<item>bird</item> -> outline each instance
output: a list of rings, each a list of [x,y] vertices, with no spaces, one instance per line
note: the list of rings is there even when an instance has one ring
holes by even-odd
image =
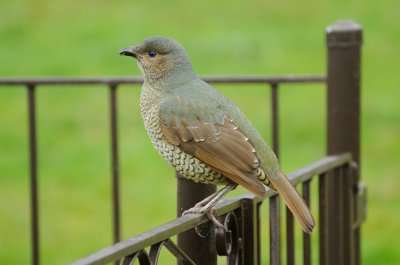
[[[148,134],[153,145],[160,155],[182,176],[197,183],[224,185],[220,190],[201,201],[182,214],[198,213],[207,214],[217,227],[221,225],[213,214],[213,208],[221,198],[239,185],[243,187],[257,196],[262,197],[266,196],[266,186],[276,191],[299,222],[304,232],[311,233],[315,225],[313,217],[306,203],[281,169],[277,158],[273,151],[264,140],[260,134],[243,113],[232,101],[196,75],[188,54],[182,45],[169,37],[147,37],[139,44],[120,50],[120,55],[134,57],[143,76],[143,83],[140,96],[141,116]]]

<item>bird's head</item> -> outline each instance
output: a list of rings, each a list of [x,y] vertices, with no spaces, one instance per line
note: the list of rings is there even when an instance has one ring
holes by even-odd
[[[171,78],[174,79],[186,77],[194,75],[190,60],[184,48],[176,41],[165,37],[151,37],[146,39],[141,43],[121,50],[120,55],[130,56],[136,58],[137,62],[146,82],[163,81],[171,81]]]

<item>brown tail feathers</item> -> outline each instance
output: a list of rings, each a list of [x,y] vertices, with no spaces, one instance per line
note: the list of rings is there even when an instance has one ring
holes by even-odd
[[[315,222],[309,209],[302,197],[299,194],[295,188],[290,182],[288,178],[282,173],[279,173],[278,179],[270,179],[272,184],[287,206],[300,223],[305,233],[311,233],[315,225]]]

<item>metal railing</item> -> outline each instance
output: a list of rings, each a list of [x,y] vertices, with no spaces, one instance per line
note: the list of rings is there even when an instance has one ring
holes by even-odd
[[[109,92],[110,138],[111,145],[112,185],[113,225],[113,236],[114,242],[120,242],[120,205],[119,182],[119,158],[117,109],[118,109],[117,94],[118,86],[124,84],[141,85],[143,82],[142,78],[6,78],[0,80],[0,87],[5,86],[26,87],[27,94],[29,133],[30,175],[30,190],[32,247],[33,259],[33,264],[39,264],[39,219],[37,159],[38,148],[36,130],[37,126],[36,115],[36,92],[40,87],[49,86],[97,85],[97,89],[99,84],[108,86]],[[268,77],[264,76],[240,77],[203,77],[206,82],[223,84],[266,84],[271,86],[272,108],[272,146],[278,156],[279,151],[278,126],[278,85],[285,83],[320,83],[325,82],[325,77],[316,75],[314,76],[280,76]],[[194,200],[193,191],[187,187],[193,183],[186,183],[186,187],[177,188],[191,193]],[[186,180],[182,179],[179,186],[184,185]],[[190,203],[188,199],[183,199],[184,204]],[[215,188],[209,186],[207,191],[209,192]],[[201,198],[204,194],[195,192]],[[198,184],[193,188],[197,190]],[[192,206],[186,205],[184,208]]]
[[[272,131],[272,147],[279,156],[278,97],[279,85],[283,83],[327,83],[328,97],[327,129],[328,133],[327,152],[329,156],[309,166],[289,175],[294,184],[301,184],[306,202],[310,202],[310,183],[315,175],[319,178],[319,256],[321,264],[360,264],[360,225],[364,217],[363,209],[364,191],[359,181],[358,174],[353,165],[359,163],[359,151],[360,109],[359,98],[361,28],[354,23],[348,22],[338,22],[327,29],[328,63],[327,77],[319,76],[239,77],[205,77],[204,80],[210,83],[250,83],[267,84],[271,89]],[[123,264],[130,264],[135,259],[139,259],[140,264],[155,264],[160,250],[164,246],[176,256],[179,264],[216,264],[216,254],[227,255],[229,264],[260,264],[261,258],[259,228],[260,222],[259,207],[261,201],[247,194],[238,198],[222,201],[217,208],[217,212],[229,229],[227,233],[211,228],[204,216],[185,216],[127,241],[122,242],[79,261],[74,264],[101,264],[123,258]],[[142,78],[84,78],[22,79],[0,79],[0,86],[25,86],[27,90],[29,118],[30,187],[32,248],[32,264],[39,265],[39,212],[37,182],[37,155],[38,151],[36,133],[36,92],[39,87],[50,85],[83,85],[102,84],[109,87],[110,113],[110,131],[112,175],[113,229],[114,242],[120,242],[119,164],[117,108],[118,110],[117,94],[118,86],[122,84],[142,84]],[[269,191],[270,239],[270,264],[281,264],[281,237],[279,197]],[[191,207],[202,198],[215,191],[215,187],[210,185],[196,184],[178,176],[178,217],[182,211]],[[287,211],[286,218],[286,252],[288,264],[294,264],[294,217]],[[304,235],[303,242],[304,264],[311,264],[311,235]],[[199,225],[198,229],[208,234],[204,237],[199,237],[194,228]],[[178,235],[177,245],[169,238],[174,235]],[[146,247],[150,248],[147,255]]]
[[[199,226],[197,233],[204,233],[208,237],[212,239],[212,243],[216,250],[219,256],[227,256],[228,264],[261,264],[259,239],[260,235],[260,206],[264,199],[270,199],[270,209],[273,209],[270,219],[271,230],[277,231],[278,237],[280,233],[280,214],[275,215],[273,198],[279,198],[273,190],[269,189],[265,198],[261,199],[250,193],[245,194],[239,197],[226,199],[220,202],[215,208],[217,214],[226,227],[226,231],[219,228],[213,228],[205,215],[190,215],[181,217],[135,237],[109,247],[73,263],[73,265],[106,264],[113,261],[122,260],[121,264],[131,264],[137,259],[141,265],[153,265],[158,264],[157,260],[163,246],[167,249],[179,260],[180,264],[204,264],[194,262],[191,257],[171,240],[172,237]],[[311,182],[317,175],[319,179],[319,211],[320,241],[325,242],[329,241],[324,232],[328,217],[327,206],[332,203],[325,193],[325,184],[328,177],[341,184],[337,186],[341,198],[346,198],[346,200],[341,200],[337,207],[345,207],[352,198],[352,182],[356,172],[350,154],[344,154],[324,158],[292,173],[288,176],[294,185],[302,184],[303,196],[306,202],[310,204],[310,188]],[[280,264],[280,246],[277,242],[276,233],[270,233],[270,241],[274,247],[270,253],[271,264]],[[311,234],[303,234],[303,264],[311,264]],[[345,222],[346,215],[341,215],[336,221],[343,224],[337,231],[340,235],[344,235],[353,229],[352,222]],[[289,261],[294,259],[294,248],[289,249],[293,241],[287,241],[288,264],[295,264]],[[337,259],[345,262],[340,264],[347,264],[352,258],[347,252]],[[202,228],[202,224],[209,224]],[[345,241],[341,244],[347,245]]]

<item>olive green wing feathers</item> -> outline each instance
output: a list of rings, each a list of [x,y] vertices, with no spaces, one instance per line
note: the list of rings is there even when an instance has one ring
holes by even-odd
[[[159,112],[160,126],[163,134],[166,139],[173,144],[180,147],[182,151],[195,157],[223,175],[233,182],[242,186],[259,196],[265,196],[265,187],[252,172],[259,167],[259,160],[255,149],[244,134],[238,129],[233,120],[229,118],[222,108],[217,105],[209,107],[211,104],[206,104],[201,100],[191,99],[186,97],[172,96],[161,104]]]

